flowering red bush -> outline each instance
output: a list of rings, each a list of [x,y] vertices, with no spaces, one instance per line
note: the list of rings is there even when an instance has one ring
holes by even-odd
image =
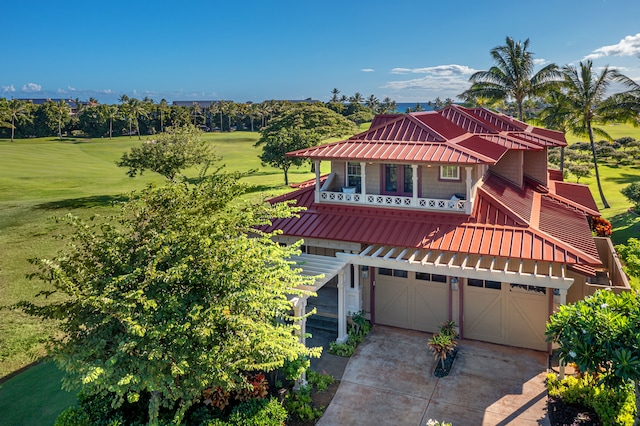
[[[597,236],[602,237],[609,237],[612,233],[612,226],[610,222],[606,219],[601,217],[597,217],[592,219],[592,229],[596,234]]]

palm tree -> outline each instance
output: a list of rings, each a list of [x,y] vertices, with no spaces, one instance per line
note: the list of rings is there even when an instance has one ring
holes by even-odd
[[[197,119],[202,113],[202,109],[199,104],[198,102],[193,102],[191,107],[194,127],[198,126],[197,125]]]
[[[330,101],[331,102],[337,103],[339,102],[339,98],[338,95],[340,94],[340,90],[339,90],[336,88],[335,88],[330,92],[332,93],[332,97]]]
[[[7,102],[7,112],[8,120],[10,120],[11,136],[11,142],[14,142],[15,131],[16,127],[16,122],[22,119],[26,119],[27,121],[31,121],[29,114],[29,109],[27,103],[24,101],[13,99]]]
[[[536,96],[544,93],[557,82],[560,76],[557,65],[549,64],[533,75],[534,62],[532,53],[527,50],[529,46],[529,40],[515,42],[512,38],[506,37],[506,45],[495,47],[490,51],[494,64],[488,71],[478,71],[469,78],[473,86],[459,96],[463,98],[482,96],[497,99],[513,99],[517,105],[519,119],[524,121],[523,103],[527,97]]]
[[[569,107],[566,98],[559,88],[550,90],[545,97],[545,103],[547,106],[541,110],[537,117],[536,122],[549,129],[557,130],[565,133],[569,130],[568,127],[569,124],[567,118],[569,115]],[[560,147],[560,168],[561,172],[564,172],[564,167],[565,147]]]
[[[70,108],[68,104],[63,100],[58,101],[60,102],[55,102],[53,106],[53,111],[57,120],[58,126],[58,135],[59,139],[62,139],[62,123],[64,119],[69,117],[70,113]]]
[[[164,116],[170,109],[170,107],[167,101],[163,97],[157,106],[157,109],[160,115],[160,132],[164,132]]]
[[[370,108],[372,113],[376,114],[378,107],[380,103],[376,96],[372,94],[367,98],[367,99],[365,103],[368,108]]]
[[[109,121],[109,139],[113,139],[112,138],[113,123],[114,119],[118,118],[120,114],[120,108],[116,105],[104,105],[104,112],[105,116]]]
[[[611,107],[611,98],[605,98],[607,90],[611,82],[616,81],[625,82],[629,79],[615,70],[606,67],[598,74],[593,73],[592,61],[580,62],[578,68],[568,65],[564,66],[561,71],[563,79],[560,92],[562,108],[556,120],[565,120],[567,129],[576,135],[589,137],[597,184],[600,195],[604,208],[610,207],[606,199],[600,182],[594,138],[594,134],[603,139],[612,140],[611,136],[599,127],[593,127],[593,123],[600,123],[618,118],[626,118],[623,113]]]
[[[138,135],[139,141],[141,138],[139,124],[139,117],[148,117],[147,104],[135,98],[127,98],[125,106],[125,112],[129,120],[130,126],[130,132],[129,136],[131,137],[132,129],[132,122],[135,123],[135,128]]]
[[[361,93],[357,92],[353,95],[353,96],[349,98],[349,102],[355,104],[361,104],[364,102],[364,98]]]

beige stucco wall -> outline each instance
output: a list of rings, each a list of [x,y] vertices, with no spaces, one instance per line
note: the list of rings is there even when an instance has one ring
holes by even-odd
[[[548,174],[547,170],[548,168],[547,150],[546,148],[541,151],[525,151],[524,153],[523,160],[524,174],[547,186]]]
[[[574,279],[574,282],[567,292],[566,303],[573,303],[579,300],[581,300],[588,295],[586,287],[586,276],[578,274],[568,269],[566,276]]]
[[[490,166],[490,170],[521,187],[523,183],[523,151],[508,151],[500,160],[497,164]]]
[[[331,173],[337,174],[330,189],[336,191],[343,186],[344,186],[346,177],[346,162],[342,161],[331,161]]]

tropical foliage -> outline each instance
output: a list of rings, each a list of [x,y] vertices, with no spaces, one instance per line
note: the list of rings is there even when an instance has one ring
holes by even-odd
[[[279,368],[288,360],[317,355],[319,351],[308,349],[298,340],[288,298],[292,294],[303,295],[296,287],[309,284],[313,277],[304,277],[292,270],[286,258],[298,251],[297,247],[284,247],[272,242],[271,235],[258,232],[255,227],[267,223],[270,219],[290,216],[296,211],[286,205],[238,203],[236,198],[246,190],[236,175],[216,174],[193,187],[184,182],[144,190],[123,206],[121,214],[113,218],[86,222],[70,215],[63,219],[73,230],[65,252],[54,258],[33,260],[38,270],[33,277],[49,283],[66,297],[43,306],[26,300],[16,305],[28,314],[47,319],[59,319],[61,334],[52,341],[51,355],[66,375],[63,383],[66,389],[82,388],[86,394],[98,396],[116,407],[126,403],[146,403],[149,424],[157,424],[161,409],[179,424],[187,409],[201,398],[205,389],[217,386],[229,391],[248,387],[244,372],[269,371]]]

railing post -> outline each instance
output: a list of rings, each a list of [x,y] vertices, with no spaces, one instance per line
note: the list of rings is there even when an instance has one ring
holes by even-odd
[[[315,180],[316,184],[315,189],[315,202],[318,203],[320,199],[320,165],[321,161],[320,160],[316,160],[314,161],[315,171]]]
[[[417,164],[413,164],[411,165],[412,169],[412,184],[413,186],[412,203],[413,207],[418,206],[418,182],[418,166]]]
[[[366,162],[362,162],[360,163],[361,167],[361,203],[365,203],[366,201]]]

